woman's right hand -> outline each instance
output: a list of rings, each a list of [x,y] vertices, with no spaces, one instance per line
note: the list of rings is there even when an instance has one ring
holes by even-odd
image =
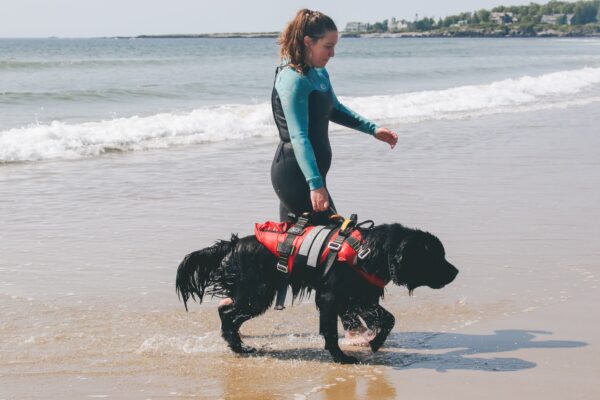
[[[382,127],[380,127],[376,130],[375,134],[375,138],[381,141],[388,143],[392,149],[395,147],[398,141],[398,135],[390,130],[386,128]]]
[[[310,196],[313,209],[316,212],[320,212],[325,211],[329,209],[329,196],[327,191],[325,187],[321,187],[310,192]]]

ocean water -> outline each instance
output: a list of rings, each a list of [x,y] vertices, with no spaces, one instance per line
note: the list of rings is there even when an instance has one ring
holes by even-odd
[[[354,110],[398,132],[401,140],[394,151],[363,134],[332,125],[333,164],[327,183],[340,211],[379,223],[396,222],[430,231],[443,241],[449,260],[462,271],[455,282],[440,291],[420,287],[411,298],[402,287],[388,287],[383,305],[397,316],[397,326],[380,353],[345,347],[367,363],[358,367],[332,366],[318,334],[318,317],[311,299],[288,306],[285,312],[270,311],[242,326],[245,341],[260,348],[260,356],[250,359],[233,356],[220,339],[215,299],[185,312],[174,291],[175,270],[183,255],[235,234],[251,234],[254,223],[278,217],[278,203],[270,184],[269,167],[278,141],[269,102],[277,56],[275,39],[114,40],[110,39],[0,40],[0,335],[0,398],[251,398],[338,399],[362,392],[381,399],[400,397],[398,373],[410,369],[513,371],[532,367],[530,363],[481,357],[458,357],[452,351],[431,353],[432,343],[480,322],[531,312],[598,294],[600,195],[600,39],[342,39],[328,67],[337,96]]]
[[[10,162],[82,158],[114,151],[131,151],[262,137],[271,138],[276,135],[270,112],[269,98],[277,56],[276,39],[178,39],[132,40],[86,39],[60,40],[0,40],[0,162]],[[441,119],[465,118],[521,110],[536,110],[597,102],[600,79],[600,47],[597,39],[570,40],[554,39],[487,39],[427,40],[341,39],[335,59],[328,65],[337,95],[346,103],[372,119],[390,125]]]

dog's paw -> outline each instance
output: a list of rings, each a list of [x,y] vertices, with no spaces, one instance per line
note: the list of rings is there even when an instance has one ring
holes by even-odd
[[[243,354],[251,354],[257,352],[257,349],[253,347],[247,345],[243,343],[242,342],[240,347],[239,345],[239,349],[238,353]]]
[[[387,338],[389,331],[381,331],[375,338],[369,342],[369,346],[370,346],[372,352],[377,352],[381,347],[384,343]]]
[[[370,346],[372,352],[376,352],[380,349],[384,342],[383,340],[374,340],[369,343],[369,347]]]
[[[334,360],[336,363],[345,364],[355,364],[359,363],[359,361],[356,357],[350,356],[343,354],[344,355],[340,355],[334,358]]]
[[[379,331],[375,337],[369,342],[369,346],[371,347],[372,352],[376,352],[379,350],[386,340],[388,336],[391,331],[391,327],[386,327],[386,328]]]

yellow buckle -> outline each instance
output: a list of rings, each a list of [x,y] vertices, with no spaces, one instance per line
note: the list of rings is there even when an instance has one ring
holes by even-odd
[[[340,228],[341,231],[345,231],[345,230],[352,221],[352,220],[345,218],[343,223],[342,224]]]

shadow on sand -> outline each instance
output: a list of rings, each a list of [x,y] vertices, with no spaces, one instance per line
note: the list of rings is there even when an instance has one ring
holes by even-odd
[[[534,368],[537,364],[515,357],[477,357],[476,355],[507,352],[525,349],[546,349],[573,348],[587,346],[586,342],[559,340],[540,340],[540,336],[551,335],[552,332],[528,330],[499,330],[489,335],[425,332],[392,333],[381,350],[376,353],[371,353],[365,348],[361,351],[354,351],[349,347],[343,347],[344,351],[359,358],[363,364],[387,366],[398,369],[431,369],[441,372],[452,370],[513,371]],[[299,360],[325,362],[331,362],[331,358],[327,352],[321,348],[312,348],[308,349],[295,349],[279,350],[261,349],[257,355],[285,360]]]

